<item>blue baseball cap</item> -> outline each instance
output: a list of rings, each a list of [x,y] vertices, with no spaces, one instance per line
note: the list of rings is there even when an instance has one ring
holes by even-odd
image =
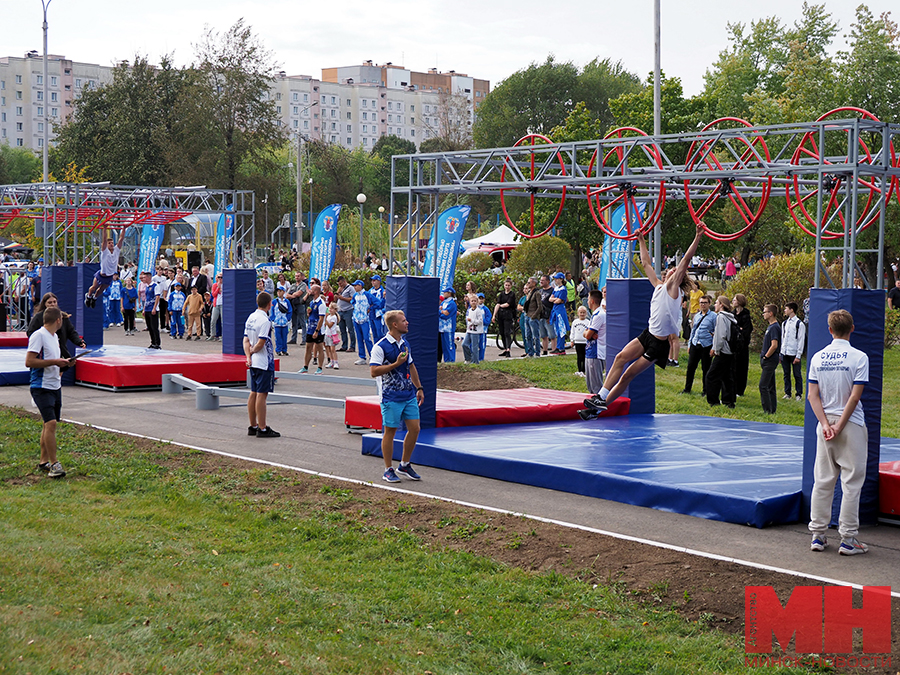
[[[371,277],[370,280],[374,281],[375,280],[381,281],[381,279],[380,275],[376,274]]]
[[[558,272],[553,275],[552,274],[552,278],[557,279],[564,279],[566,275],[560,272]]]
[[[361,280],[357,279],[358,280],[354,281],[352,285],[355,286],[359,285],[364,287],[365,283]]]
[[[483,293],[477,293],[476,296],[483,299],[485,297]]]
[[[455,289],[452,287],[447,287],[442,292],[447,293],[445,292],[449,292],[455,294]]]

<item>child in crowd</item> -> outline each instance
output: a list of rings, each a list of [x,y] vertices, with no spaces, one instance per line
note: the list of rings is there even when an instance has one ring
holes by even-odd
[[[105,299],[107,309],[106,320],[107,325],[113,325],[117,326],[122,324],[123,320],[121,312],[121,307],[122,285],[119,279],[118,273],[113,275],[113,279],[108,288],[104,293],[105,298],[108,290],[108,303]]]
[[[185,312],[188,324],[186,341],[193,338],[199,341],[201,338],[202,329],[201,324],[201,317],[203,305],[203,298],[199,293],[197,285],[191,286],[190,294],[185,302]]]
[[[292,303],[284,297],[285,293],[285,288],[279,285],[276,289],[276,297],[272,302],[269,317],[274,328],[275,346],[275,355],[288,356],[287,347],[287,337],[292,318]]]
[[[121,309],[123,317],[125,334],[130,335],[135,334],[135,309],[138,298],[138,292],[135,287],[133,277],[129,277],[125,282],[125,286],[122,291],[121,304]]]
[[[469,294],[466,299],[469,307],[466,313],[466,334],[463,345],[464,356],[467,362],[474,364],[480,363],[480,347],[483,328],[484,312],[478,304],[478,297],[474,294]]]
[[[570,333],[570,338],[575,348],[577,357],[577,368],[576,375],[585,377],[585,357],[587,340],[585,336],[585,332],[589,327],[587,307],[580,305],[577,310],[577,317],[572,323]]]
[[[182,314],[185,303],[185,296],[182,290],[182,285],[179,283],[174,283],[174,289],[169,293],[168,300],[168,305],[170,321],[170,339],[182,339],[184,336],[184,326],[182,322]]]
[[[478,303],[478,307],[483,311],[483,323],[481,339],[479,351],[479,361],[483,361],[485,357],[488,330],[492,319],[492,313],[484,301],[484,293],[477,293]]]
[[[337,303],[333,302],[329,305],[324,322],[325,337],[324,344],[325,351],[328,362],[326,366],[328,368],[339,369],[336,353],[336,345],[341,344],[340,330],[339,326],[340,318]]]
[[[203,295],[204,301],[201,315],[202,321],[202,327],[205,331],[207,340],[211,340],[211,327],[212,305],[211,296],[210,292],[205,292]]]

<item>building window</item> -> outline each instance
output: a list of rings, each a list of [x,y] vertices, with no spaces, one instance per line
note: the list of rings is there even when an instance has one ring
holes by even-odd
[[[388,114],[388,122],[393,122],[393,116],[392,114]]]
[[[1,114],[0,112],[0,122],[5,122],[7,121],[7,117],[6,112],[2,112]]]
[[[299,100],[299,96],[298,93],[294,92],[292,94],[292,101],[296,102]]]
[[[415,118],[413,117],[412,116],[410,124],[415,125]]]
[[[346,104],[347,106],[351,106],[351,99],[346,99]]]
[[[23,109],[21,106],[17,106],[16,109],[16,115],[18,116],[22,116],[23,114]]]
[[[323,93],[323,95],[321,95],[321,104],[323,104],[323,106],[326,102],[326,97]]]
[[[44,115],[44,110],[43,106],[38,106],[37,109],[37,114],[40,118],[41,117]]]
[[[362,115],[363,120],[367,120],[368,118],[368,114],[367,112],[363,112]]]
[[[410,106],[410,112],[415,112],[415,106],[416,105],[412,104]]]
[[[0,90],[5,90],[6,86],[5,84],[5,80],[0,80]]]
[[[348,145],[352,144],[352,139],[349,137],[348,136],[346,141]]]
[[[42,101],[43,99],[43,91],[40,91],[40,90],[36,92],[36,96],[37,100]]]
[[[331,125],[331,129],[332,131],[336,131],[337,126],[336,123],[332,122]]]
[[[58,93],[56,92],[51,92],[51,102],[57,102],[58,100]]]
[[[75,80],[75,84],[76,88],[81,88],[82,86],[82,81],[79,77]]]
[[[276,106],[276,112],[277,114],[281,114],[282,112],[282,107],[280,106]]]
[[[347,132],[350,133],[352,132],[352,125],[348,124],[347,127]]]
[[[21,90],[17,90],[16,93],[16,100],[22,100],[23,98],[22,92]]]
[[[51,86],[56,87],[58,78],[55,76],[51,76]]]
[[[362,125],[362,132],[364,133],[368,133],[368,125],[364,125],[366,124]],[[5,122],[5,119],[4,120]]]
[[[278,93],[276,93],[276,101],[281,101],[282,96],[280,92]]]
[[[37,85],[42,85],[43,83],[43,76],[41,75],[37,75],[36,81]]]
[[[43,122],[39,122],[37,126],[38,128],[38,132],[43,132],[44,130],[44,124]]]
[[[54,117],[58,117],[58,108],[51,108],[51,116]]]
[[[336,143],[337,142],[337,138],[336,135],[331,135],[330,139],[332,143]]]
[[[351,112],[348,111],[346,114],[346,119],[351,120],[352,118]]]
[[[367,99],[363,99],[362,101],[362,105],[363,107],[367,107],[368,101]],[[5,89],[5,86],[4,87]]]
[[[45,140],[41,137],[42,138],[38,138],[38,147],[43,147],[43,140]]]
[[[298,120],[294,120],[293,122],[293,126],[295,129],[298,128],[299,124],[299,122]]]
[[[17,84],[21,84],[22,82],[22,76],[20,75],[16,75],[15,78],[15,83]]]
[[[334,118],[337,116],[336,110],[335,109],[331,109],[331,117]]]
[[[393,102],[388,101],[388,109],[391,110],[393,109]]]
[[[336,98],[337,97],[333,96],[331,98],[331,103],[332,105],[336,105],[337,103]]]
[[[21,147],[24,145],[23,140],[24,139],[18,138],[16,140],[16,146]]]
[[[415,130],[413,129],[410,130],[410,135],[411,137],[415,137]]]
[[[309,128],[309,122],[308,120],[304,120],[304,126],[303,124],[304,129],[308,130]]]
[[[16,122],[16,131],[20,131],[19,132],[23,131],[23,124],[22,122],[18,122],[17,124]]]
[[[362,141],[363,145],[367,146],[368,144],[368,138],[363,138]]]

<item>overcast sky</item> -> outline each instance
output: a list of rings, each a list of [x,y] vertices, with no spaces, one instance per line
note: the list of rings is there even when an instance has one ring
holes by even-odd
[[[535,0],[456,0],[447,3],[430,0],[341,0],[321,2],[270,0],[253,2],[229,0],[128,0],[52,0],[49,10],[49,51],[74,60],[108,65],[141,52],[156,63],[162,54],[173,53],[178,65],[191,62],[194,44],[207,24],[222,31],[242,16],[273,52],[281,68],[289,74],[321,75],[321,68],[359,63],[368,58],[380,63],[389,61],[420,72],[435,67],[490,80],[492,87],[512,73],[553,53],[557,59],[581,66],[595,57],[621,59],[628,69],[644,77],[653,69],[653,0],[574,0],[558,4]],[[777,15],[788,25],[801,16],[801,2],[794,0],[662,0],[662,66],[667,75],[681,77],[687,95],[700,93],[704,72],[726,45],[726,24]],[[0,29],[0,56],[20,56],[32,49],[42,51],[41,0],[3,0]],[[858,2],[827,0],[826,7],[839,22],[842,36],[848,32]],[[900,4],[895,0],[873,0],[867,3],[875,15],[895,8],[894,20],[900,19]]]

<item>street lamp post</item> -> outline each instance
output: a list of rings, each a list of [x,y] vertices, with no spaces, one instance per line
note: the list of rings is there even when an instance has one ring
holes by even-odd
[[[297,204],[296,209],[297,214],[295,226],[296,232],[296,241],[298,255],[302,250],[302,230],[303,226],[302,205],[302,149],[304,137],[298,127],[297,166],[296,197]],[[300,114],[310,109],[318,104],[318,100],[313,102],[301,110]]]
[[[359,243],[359,252],[360,264],[362,264],[363,258],[363,248],[364,244],[363,237],[364,233],[363,218],[363,206],[367,198],[364,193],[359,193],[356,198],[359,205],[360,212],[359,217],[360,240]]]
[[[47,10],[52,0],[41,0],[43,8],[43,89],[44,116],[42,164],[43,172],[42,181],[45,183],[49,182],[48,159],[49,122],[48,71],[48,33]]]

